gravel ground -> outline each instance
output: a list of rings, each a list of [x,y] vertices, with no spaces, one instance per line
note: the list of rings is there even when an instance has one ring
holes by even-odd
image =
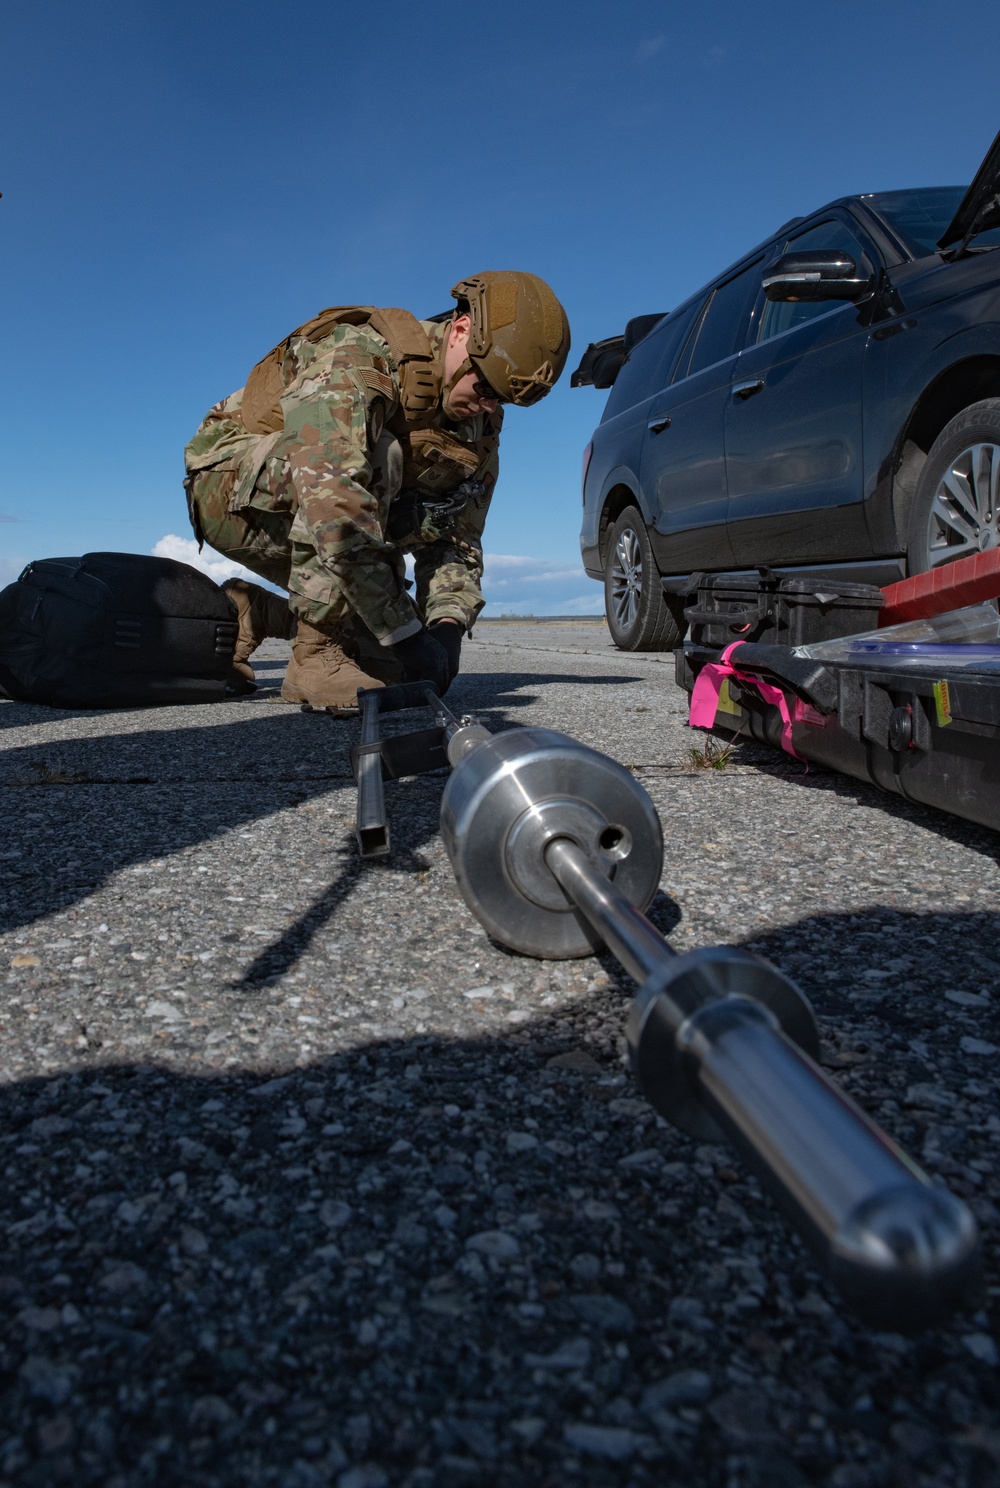
[[[724,771],[696,769],[670,657],[617,654],[600,624],[480,624],[452,699],[496,728],[530,722],[560,727],[634,767],[662,814],[669,857],[652,917],[678,949],[728,940],[765,953],[802,984],[822,1020],[825,1063],[894,1136],[974,1207],[988,1260],[982,1292],[949,1327],[911,1339],[856,1324],[731,1152],[683,1138],[639,1100],[623,1063],[621,1035],[631,984],[608,958],[546,964],[510,955],[488,941],[458,896],[436,830],[440,776],[388,786],[396,852],[386,866],[357,861],[348,752],[358,727],[279,704],[282,647],[260,653],[256,696],[212,707],[73,715],[1,701],[3,1046],[0,1055],[3,1210],[0,1484],[323,1486],[701,1484],[730,1488],[988,1487],[1000,1477],[996,944],[1000,905],[996,835],[744,743]]]

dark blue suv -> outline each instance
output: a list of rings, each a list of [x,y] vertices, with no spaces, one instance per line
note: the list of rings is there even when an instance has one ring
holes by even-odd
[[[572,383],[612,389],[585,461],[581,547],[587,573],[604,581],[608,622],[616,645],[629,650],[665,649],[679,644],[692,575],[699,571],[773,570],[883,584],[1000,543],[1000,169],[999,135],[970,187],[913,189],[843,198],[783,227],[672,313],[637,317],[623,335],[589,346]]]

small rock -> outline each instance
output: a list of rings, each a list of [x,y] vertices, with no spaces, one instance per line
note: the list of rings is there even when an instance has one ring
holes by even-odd
[[[569,1263],[569,1268],[573,1275],[582,1281],[587,1282],[593,1281],[600,1275],[601,1267],[600,1259],[594,1254],[587,1252],[583,1252],[574,1256]]]
[[[255,1087],[246,1094],[252,1099],[269,1099],[286,1089],[291,1082],[292,1076],[280,1076]]]
[[[35,967],[40,964],[39,958],[33,955],[24,953],[20,953],[11,958],[9,964],[13,968],[26,968]]]
[[[471,1417],[456,1417],[451,1424],[466,1446],[481,1461],[495,1461],[498,1454],[498,1449],[495,1431],[489,1422]]]
[[[100,1279],[100,1285],[102,1289],[114,1296],[124,1295],[145,1286],[148,1281],[148,1275],[142,1267],[130,1261],[122,1261],[112,1264]]]
[[[482,1000],[494,997],[494,988],[489,985],[484,985],[471,988],[463,993],[464,997],[471,1000]]]
[[[444,1163],[435,1168],[432,1174],[434,1184],[440,1191],[455,1190],[467,1186],[470,1181],[470,1176],[466,1168],[457,1163]]]
[[[508,1133],[506,1140],[506,1147],[508,1152],[514,1154],[530,1151],[538,1147],[538,1139],[531,1133],[516,1131]]]
[[[67,1450],[72,1447],[75,1439],[75,1432],[72,1420],[66,1414],[59,1414],[40,1424],[37,1430],[37,1439],[40,1452],[45,1455]]]
[[[644,1414],[652,1416],[667,1407],[687,1405],[692,1406],[704,1404],[711,1396],[713,1387],[710,1376],[702,1370],[687,1369],[678,1371],[647,1387],[641,1397],[640,1408]]]
[[[469,1237],[465,1243],[467,1249],[499,1261],[512,1260],[520,1254],[520,1247],[516,1238],[504,1230],[487,1230]]]
[[[656,1149],[641,1149],[618,1160],[618,1167],[628,1170],[641,1170],[650,1169],[661,1165],[663,1161],[662,1154]]]
[[[539,1368],[552,1371],[572,1371],[585,1369],[590,1362],[591,1352],[590,1342],[586,1338],[579,1337],[569,1340],[547,1355],[528,1353],[524,1355],[524,1363],[529,1368]]]
[[[321,1223],[330,1229],[338,1229],[347,1224],[352,1214],[351,1206],[342,1201],[327,1198],[320,1206],[318,1214]]]
[[[668,1308],[668,1316],[672,1322],[680,1324],[690,1323],[701,1318],[704,1312],[704,1306],[700,1299],[693,1297],[678,1297],[672,1299]]]
[[[545,1430],[546,1422],[542,1417],[523,1417],[511,1423],[511,1430],[528,1445],[532,1445],[541,1437]]]
[[[226,1425],[236,1417],[236,1411],[219,1395],[206,1395],[196,1399],[191,1408],[190,1419],[193,1424],[211,1427],[218,1427]]]
[[[45,1400],[54,1405],[62,1405],[72,1393],[73,1383],[73,1374],[69,1369],[56,1366],[51,1360],[39,1355],[29,1355],[20,1369],[20,1375],[28,1386],[31,1394]]]
[[[446,1230],[450,1230],[454,1228],[457,1219],[457,1215],[456,1211],[445,1205],[439,1205],[433,1212],[434,1219],[439,1228]]]
[[[428,1233],[425,1227],[409,1217],[404,1217],[398,1221],[393,1233],[393,1240],[411,1249],[419,1249],[426,1245],[428,1237]]]
[[[62,1316],[59,1310],[55,1308],[46,1308],[28,1307],[20,1311],[17,1315],[17,1320],[22,1326],[40,1332],[51,1332],[58,1328],[62,1321]]]
[[[387,1488],[389,1478],[385,1471],[375,1464],[367,1463],[353,1467],[340,1474],[337,1480],[338,1488]]]
[[[909,1106],[915,1106],[944,1111],[951,1111],[953,1104],[953,1098],[950,1092],[937,1086],[924,1083],[919,1083],[908,1087],[904,1097],[905,1104]]]
[[[169,1022],[184,1021],[184,1015],[177,1007],[165,1001],[154,1000],[148,1003],[145,1010],[147,1017],[162,1019]]]
[[[73,1129],[73,1123],[65,1118],[57,1115],[50,1115],[37,1118],[32,1121],[28,1129],[31,1136],[43,1139],[64,1134]]]
[[[1000,1353],[994,1340],[989,1334],[980,1332],[962,1336],[962,1342],[965,1348],[977,1359],[991,1367],[997,1367],[1000,1362]]]
[[[635,1319],[631,1308],[616,1298],[605,1294],[591,1294],[571,1298],[571,1304],[573,1309],[583,1322],[591,1324],[602,1332],[624,1335],[634,1331]]]
[[[208,1240],[202,1232],[193,1226],[183,1226],[180,1231],[179,1243],[182,1253],[190,1257],[197,1257],[205,1254],[209,1248]]]
[[[611,1220],[617,1217],[619,1211],[614,1204],[594,1199],[587,1199],[582,1206],[583,1216],[587,1219],[593,1221]]]
[[[831,1317],[833,1309],[816,1291],[810,1291],[796,1303],[797,1311],[806,1315],[821,1318]]]
[[[960,1050],[967,1054],[979,1056],[987,1056],[997,1054],[1000,1050],[1000,1046],[986,1040],[964,1035],[960,1040]]]
[[[587,1052],[580,1050],[556,1055],[545,1061],[548,1068],[563,1069],[583,1074],[603,1074],[602,1066]]]
[[[751,1389],[729,1391],[715,1399],[708,1408],[710,1414],[720,1428],[736,1439],[747,1441],[771,1435],[768,1424],[769,1414],[769,1403],[767,1397],[762,1391]]]
[[[629,1460],[635,1453],[640,1443],[640,1439],[637,1434],[626,1428],[596,1425],[580,1422],[565,1426],[563,1435],[567,1444],[587,1454],[619,1462]]]

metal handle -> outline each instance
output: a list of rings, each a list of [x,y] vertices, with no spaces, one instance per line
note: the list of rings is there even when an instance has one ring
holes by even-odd
[[[671,426],[671,416],[665,415],[658,415],[649,421],[647,425],[648,430],[654,434],[662,432]]]
[[[378,745],[380,700],[377,690],[360,693],[361,719],[361,751],[358,758],[357,771],[358,785],[356,835],[362,857],[385,856],[390,850],[390,837],[385,808],[381,752],[369,746]]]
[[[763,389],[765,384],[763,378],[758,378],[735,384],[732,388],[732,397],[737,400],[744,401]]]

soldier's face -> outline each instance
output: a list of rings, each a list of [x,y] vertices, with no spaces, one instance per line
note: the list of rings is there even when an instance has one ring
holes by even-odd
[[[482,382],[481,374],[473,368],[461,378],[450,391],[447,401],[454,415],[459,418],[467,418],[496,410],[499,400],[495,397],[484,396],[476,387]],[[470,326],[469,316],[457,316],[451,327],[445,349],[444,366],[444,379],[446,387],[466,357]]]

